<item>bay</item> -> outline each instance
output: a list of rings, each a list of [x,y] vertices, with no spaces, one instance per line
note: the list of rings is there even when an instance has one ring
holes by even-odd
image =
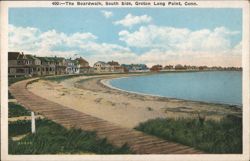
[[[161,96],[169,98],[174,98],[188,100],[215,103],[229,104],[236,105],[242,105],[242,71],[207,71],[205,72],[177,72],[157,74],[129,77],[114,79],[110,80],[109,82],[111,86],[127,91],[145,94]]]

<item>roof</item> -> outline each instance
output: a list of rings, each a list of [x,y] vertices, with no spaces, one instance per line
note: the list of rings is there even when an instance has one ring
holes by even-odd
[[[8,60],[17,60],[20,53],[18,52],[8,52]]]
[[[94,64],[99,64],[97,63],[104,65],[108,64],[102,61],[99,61]]]
[[[162,65],[156,64],[158,65],[154,65],[149,69],[152,70],[162,69]]]
[[[8,60],[15,60],[20,59],[18,60],[22,59],[26,59],[26,57],[23,53],[17,52],[8,52]]]
[[[179,64],[178,64],[174,67],[183,67],[183,65]]]
[[[119,63],[114,61],[112,61],[110,62],[106,63],[112,66],[119,66]]]
[[[66,59],[64,60],[68,63],[71,63],[75,65],[78,65],[80,63],[76,60],[70,59]]]
[[[61,57],[53,57],[51,58],[55,61],[62,61],[66,59],[62,57]]]
[[[138,67],[136,66],[145,67],[148,65],[144,64],[123,64],[120,66],[135,66]]]
[[[26,56],[27,59],[36,60],[38,60],[38,58],[32,55],[28,54]]]
[[[64,60],[66,59],[62,57],[61,57],[46,57],[51,61],[58,62]]]
[[[80,58],[76,58],[76,60],[80,63],[88,63],[86,60],[81,57]]]
[[[36,57],[42,61],[50,62],[52,60],[47,57]]]

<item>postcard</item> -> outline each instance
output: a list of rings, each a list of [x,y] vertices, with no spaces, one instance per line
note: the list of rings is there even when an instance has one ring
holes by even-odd
[[[249,35],[249,1],[133,1],[96,1],[89,0],[85,1],[1,1],[1,161],[53,160],[118,160],[135,161],[139,160],[218,161],[249,161],[249,131],[250,77],[249,64],[250,60]]]

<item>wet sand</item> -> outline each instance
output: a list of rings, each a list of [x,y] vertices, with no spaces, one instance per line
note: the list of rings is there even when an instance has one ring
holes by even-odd
[[[133,128],[141,122],[144,122],[150,119],[159,118],[179,118],[186,117],[198,118],[199,115],[208,119],[219,120],[229,114],[236,115],[241,117],[243,111],[238,107],[229,105],[208,103],[174,99],[170,99],[163,97],[135,94],[113,89],[103,84],[104,80],[120,77],[129,76],[124,74],[118,74],[114,75],[90,76],[84,76],[68,79],[60,83],[44,80],[40,80],[28,85],[28,89],[33,93],[52,101],[93,116],[101,118],[124,127]]]

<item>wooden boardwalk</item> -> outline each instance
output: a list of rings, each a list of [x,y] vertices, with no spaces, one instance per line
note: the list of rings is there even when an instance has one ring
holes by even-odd
[[[47,100],[28,91],[26,87],[28,83],[36,79],[31,79],[15,83],[9,87],[11,94],[16,98],[18,102],[26,108],[32,111],[36,112],[53,121],[67,128],[73,127],[82,129],[86,131],[95,131],[99,138],[106,138],[108,142],[115,146],[119,147],[125,144],[127,144],[134,153],[139,154],[201,154],[202,152],[190,147],[160,139],[154,136],[148,135],[134,129],[124,128],[99,118],[77,111],[56,103]]]

